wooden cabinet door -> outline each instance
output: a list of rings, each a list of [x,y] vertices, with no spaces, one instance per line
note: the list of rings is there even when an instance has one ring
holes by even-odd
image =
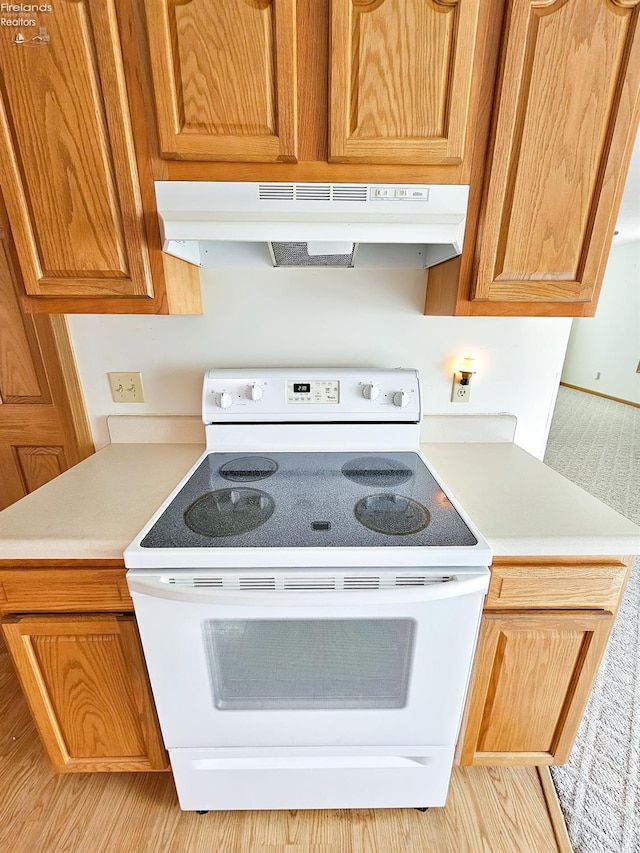
[[[0,197],[0,509],[5,508],[93,453],[94,449],[65,317],[30,317],[22,312],[18,295],[20,283],[3,204]]]
[[[601,612],[558,611],[522,613],[484,613],[467,715],[467,722],[460,758],[462,764],[561,764],[567,760],[613,623],[613,615]]]
[[[2,160],[0,179],[27,294],[43,296],[150,296],[152,291],[142,205],[133,145],[114,0],[58,0],[46,17],[47,43],[13,43],[8,30],[3,30],[0,42],[0,156]]]
[[[511,0],[508,6],[500,79],[497,94],[493,147],[481,220],[479,262],[472,299],[532,303],[595,302],[604,272],[640,108],[640,12],[638,0]]]
[[[331,10],[330,160],[336,162],[420,164],[458,164],[462,162],[468,135],[474,130],[471,121],[475,113],[470,97],[478,27],[479,0],[333,0]]]
[[[164,769],[168,764],[159,730],[134,617],[106,615],[37,616],[7,617],[2,626],[5,638],[25,694],[44,744],[56,769],[67,772],[112,771],[143,771]]]
[[[161,153],[168,158],[227,161],[296,162],[296,83],[295,0],[145,0]]]

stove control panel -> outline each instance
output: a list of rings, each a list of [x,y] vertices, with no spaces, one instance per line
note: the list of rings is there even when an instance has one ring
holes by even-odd
[[[256,371],[244,369],[213,369],[205,374],[203,389],[203,423],[282,422],[316,422],[320,423],[369,422],[390,422],[419,423],[421,416],[421,394],[419,373],[414,369],[405,369],[279,368]]]

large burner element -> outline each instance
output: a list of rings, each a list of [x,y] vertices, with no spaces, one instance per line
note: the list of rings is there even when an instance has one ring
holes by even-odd
[[[248,482],[261,480],[267,478],[277,471],[278,467],[277,463],[269,458],[261,456],[243,456],[225,463],[218,470],[219,475],[227,480],[239,482]]]
[[[370,495],[358,501],[354,508],[355,517],[361,524],[373,531],[390,535],[403,535],[416,533],[426,528],[430,521],[430,513],[426,508],[414,500],[400,495],[386,493]]]
[[[184,513],[184,521],[189,528],[196,533],[211,537],[232,536],[250,531],[260,526],[270,518],[275,508],[275,502],[271,496],[258,489],[238,487],[206,493],[191,504]]]
[[[386,488],[399,485],[407,481],[412,475],[412,470],[396,460],[380,456],[363,456],[350,460],[344,464],[341,470],[343,475],[354,482],[362,485]]]

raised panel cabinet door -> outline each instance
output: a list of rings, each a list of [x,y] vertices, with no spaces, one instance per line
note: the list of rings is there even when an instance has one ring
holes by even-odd
[[[596,302],[604,272],[640,110],[640,0],[509,0],[500,80],[497,93],[493,146],[484,209],[481,214],[479,260],[472,298],[480,300],[535,302]]]
[[[467,716],[467,722],[460,759],[462,764],[562,764],[567,760],[612,627],[613,617],[609,612],[541,611],[529,613],[484,613],[482,622]]]
[[[474,130],[471,121],[475,111],[470,98],[478,29],[479,0],[331,0],[331,21],[330,160],[336,162],[419,164],[458,164],[462,162],[467,138]]]
[[[119,42],[115,0],[56,0],[50,12],[39,16],[39,23],[47,24],[30,37],[31,29],[20,30],[24,40],[16,43],[16,28],[0,30],[0,180],[27,294],[46,296],[150,296],[151,282],[142,209]]]
[[[167,158],[251,162],[296,162],[296,51],[295,0],[145,0],[161,154]]]
[[[77,615],[8,617],[2,623],[4,636],[43,743],[56,769],[64,772],[120,771],[144,771],[165,769],[168,763],[159,730],[134,616],[96,615]]]
[[[0,509],[5,508],[91,454],[94,449],[78,378],[65,316],[33,317],[23,313],[19,298],[21,282],[6,218],[6,212],[0,196]]]

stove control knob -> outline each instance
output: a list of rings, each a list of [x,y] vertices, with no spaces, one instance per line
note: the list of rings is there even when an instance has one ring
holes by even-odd
[[[380,390],[378,386],[374,384],[365,384],[362,390],[363,397],[369,400],[373,401],[379,396]]]
[[[407,392],[403,391],[399,391],[393,394],[393,404],[398,407],[406,407],[410,401],[410,396]]]
[[[257,401],[261,399],[263,394],[263,390],[261,386],[256,383],[252,383],[249,387],[249,398],[253,401]]]
[[[231,407],[232,403],[232,396],[227,392],[223,392],[219,394],[218,401],[218,406],[223,409],[227,409]]]

